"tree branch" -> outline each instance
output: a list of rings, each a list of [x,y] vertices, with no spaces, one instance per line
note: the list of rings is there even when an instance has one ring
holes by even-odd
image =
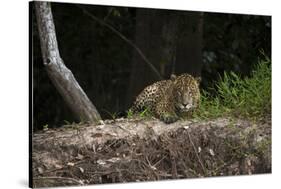
[[[75,5],[83,11],[83,13],[87,15],[87,16],[110,29],[110,30],[116,34],[122,39],[135,49],[140,56],[144,61],[151,69],[155,74],[158,78],[160,80],[164,79],[163,78],[156,68],[154,66],[147,58],[143,53],[140,48],[135,45],[132,41],[127,38],[121,33],[113,27],[102,20],[95,16],[84,8],[78,5]]]

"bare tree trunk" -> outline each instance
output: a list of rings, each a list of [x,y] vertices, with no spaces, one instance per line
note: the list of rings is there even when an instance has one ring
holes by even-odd
[[[177,25],[176,20],[177,14],[172,13],[160,10],[150,9],[137,9],[136,18],[136,22],[135,41],[136,45],[140,48],[160,74],[162,76],[160,77],[148,67],[144,60],[139,57],[138,53],[134,53],[132,58],[131,77],[130,75],[129,87],[127,93],[127,100],[126,105],[129,106],[140,91],[146,86],[156,81],[164,79],[165,73],[165,67],[172,61],[173,49],[175,45]]]
[[[180,21],[179,36],[177,37],[181,40],[177,40],[176,62],[174,66],[174,72],[177,74],[185,73],[189,73],[194,76],[201,76],[202,60],[202,51],[203,29],[203,13],[199,12],[185,12],[181,14]]]
[[[159,71],[159,60],[158,55],[161,54],[159,50],[160,40],[161,24],[160,21],[163,21],[159,17],[159,11],[155,10],[145,9],[137,9],[136,18],[135,44],[138,46],[152,63],[155,68]],[[131,77],[130,75],[129,87],[127,93],[127,100],[126,105],[129,107],[134,99],[141,90],[146,86],[158,80],[160,80],[163,78],[160,78],[153,72],[151,70],[146,64],[144,60],[140,58],[136,51],[133,54],[132,60]]]
[[[52,15],[50,3],[46,2],[35,2],[35,7],[41,46],[43,61],[45,67],[49,76],[56,88],[63,98],[68,106],[72,111],[77,118],[82,121],[87,121],[96,122],[101,119],[100,115],[95,107],[89,99],[76,80],[72,73],[65,65],[59,54],[58,46],[56,37],[55,28]]]

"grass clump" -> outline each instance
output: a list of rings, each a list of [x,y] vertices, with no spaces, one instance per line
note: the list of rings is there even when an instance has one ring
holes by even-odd
[[[258,117],[267,115],[271,113],[271,63],[270,59],[265,55],[264,58],[259,60],[250,77],[243,78],[233,72],[228,73],[224,73],[223,77],[221,77],[216,85],[216,95],[212,97],[208,91],[202,91],[200,108],[196,111],[194,115],[195,117],[208,118],[216,117],[226,115],[231,115],[249,117]]]
[[[145,109],[137,113],[134,113],[130,108],[127,112],[127,118],[131,119],[132,118],[135,116],[137,116],[141,118],[151,118],[153,115],[149,109],[147,108],[145,108]]]

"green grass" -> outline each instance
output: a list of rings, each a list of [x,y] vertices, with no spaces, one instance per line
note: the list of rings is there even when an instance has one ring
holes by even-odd
[[[133,118],[134,113],[133,112],[130,108],[127,112],[127,116],[126,117],[130,119]]]
[[[202,91],[201,98],[200,108],[195,112],[194,117],[201,118],[210,118],[228,115],[256,118],[267,115],[271,113],[271,61],[268,57],[264,55],[264,58],[259,60],[257,65],[254,69],[250,77],[241,78],[241,77],[233,72],[226,73],[221,77],[216,85],[216,95],[211,96],[209,92],[205,91]]]
[[[127,118],[131,119],[131,118],[135,117],[133,116],[135,115],[142,118],[150,118],[154,115],[148,110],[150,109],[145,108],[143,111],[139,112],[136,114],[135,114],[130,110],[127,111]]]

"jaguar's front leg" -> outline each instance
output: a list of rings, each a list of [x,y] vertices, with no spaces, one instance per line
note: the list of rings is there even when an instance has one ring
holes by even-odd
[[[162,102],[161,102],[156,106],[155,110],[156,116],[162,121],[168,124],[175,122],[180,119],[179,118],[177,114],[176,115],[174,108],[171,104]]]

